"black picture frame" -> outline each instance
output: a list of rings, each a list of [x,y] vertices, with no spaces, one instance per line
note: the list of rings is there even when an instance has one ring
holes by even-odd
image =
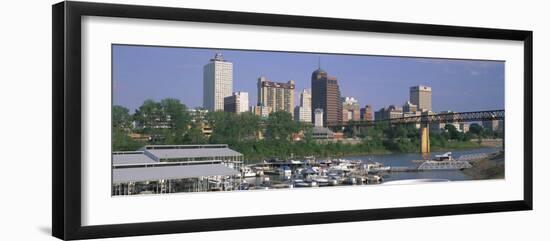
[[[52,235],[61,239],[81,239],[192,232],[314,224],[434,216],[526,210],[532,210],[532,103],[532,73],[533,35],[532,31],[498,29],[406,23],[300,16],[176,8],[80,2],[61,2],[52,6],[53,25],[52,44],[53,113],[52,188]],[[524,45],[524,190],[523,199],[498,202],[470,203],[447,205],[361,210],[347,210],[328,212],[304,213],[224,218],[154,222],[141,222],[136,219],[136,223],[92,226],[82,226],[81,221],[81,122],[81,20],[82,16],[93,16],[221,23],[267,26],[296,27],[303,28],[358,31],[436,36],[444,36],[523,41]]]

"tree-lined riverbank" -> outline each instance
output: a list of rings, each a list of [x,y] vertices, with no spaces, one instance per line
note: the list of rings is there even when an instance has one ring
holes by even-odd
[[[277,159],[300,158],[309,156],[322,157],[333,157],[370,154],[399,153],[411,153],[418,152],[420,136],[415,124],[391,125],[387,122],[380,122],[373,126],[356,128],[351,124],[342,130],[345,138],[354,142],[333,141],[326,143],[322,143],[313,138],[311,123],[299,123],[294,121],[290,113],[282,111],[273,112],[266,118],[261,118],[250,112],[238,113],[220,112],[207,112],[199,110],[189,111],[186,106],[176,99],[167,98],[160,101],[146,100],[132,115],[127,108],[120,106],[113,106],[112,113],[112,145],[113,151],[134,151],[148,144],[167,145],[202,144],[227,144],[233,149],[243,154],[245,160],[254,161],[277,158]],[[499,138],[499,134],[486,129],[476,124],[472,124],[468,133],[459,132],[454,125],[446,125],[443,129],[430,132],[430,144],[433,151],[445,151],[457,149],[478,148],[483,145],[482,139],[487,137],[494,138]],[[212,131],[209,135],[203,132],[205,125]],[[293,135],[301,136],[298,140],[294,139]]]

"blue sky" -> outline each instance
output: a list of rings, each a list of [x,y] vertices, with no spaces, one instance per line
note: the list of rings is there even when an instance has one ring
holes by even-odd
[[[285,82],[291,79],[296,81],[296,97],[303,88],[310,88],[311,73],[317,68],[319,58],[322,68],[330,75],[338,78],[342,96],[352,96],[358,99],[361,106],[369,103],[376,110],[391,104],[403,105],[409,98],[409,87],[416,85],[430,85],[433,91],[432,104],[434,111],[452,110],[461,112],[481,110],[504,109],[504,61],[461,60],[422,58],[300,53],[184,48],[114,45],[113,50],[113,104],[125,106],[132,112],[136,109],[147,99],[158,100],[169,97],[179,99],[190,108],[202,106],[202,69],[217,52],[221,52],[225,59],[233,63],[234,91],[248,91],[250,105],[257,103],[257,78],[262,75],[273,81]]]

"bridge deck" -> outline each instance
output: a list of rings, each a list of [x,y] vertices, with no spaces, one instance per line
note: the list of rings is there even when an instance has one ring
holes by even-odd
[[[362,121],[354,121],[346,123],[340,122],[331,122],[325,123],[327,127],[356,126],[372,126],[378,123],[403,124],[416,124],[423,123],[421,124],[438,123],[463,122],[477,121],[498,120],[504,120],[505,114],[505,110],[489,110],[485,111],[464,112],[450,113],[445,113],[430,115],[422,115],[399,118],[386,119],[382,120]]]

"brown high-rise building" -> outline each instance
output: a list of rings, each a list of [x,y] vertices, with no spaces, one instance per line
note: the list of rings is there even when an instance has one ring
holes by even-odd
[[[373,113],[372,108],[370,105],[366,105],[365,107],[360,109],[360,119],[363,121],[370,121],[374,119],[373,117]]]
[[[293,80],[289,80],[289,81],[285,83],[273,82],[262,76],[263,77],[258,78],[257,86],[258,88],[258,106],[265,106],[270,107],[273,112],[280,111],[286,111],[293,115],[294,105],[294,94],[295,84]]]
[[[311,83],[312,93],[312,109],[323,109],[323,123],[325,127],[329,123],[335,123],[342,122],[342,104],[338,82],[336,77],[328,76],[327,72],[323,70],[320,67],[312,73]],[[312,115],[313,121],[315,121],[315,114]]]

